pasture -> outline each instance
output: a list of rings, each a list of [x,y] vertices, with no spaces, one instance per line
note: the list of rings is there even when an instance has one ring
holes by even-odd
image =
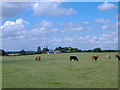
[[[118,86],[118,62],[114,56],[117,53],[62,53],[58,54],[43,54],[37,55],[17,56],[4,56],[2,60],[2,71],[3,69],[2,76],[2,87],[5,88],[117,88]],[[70,61],[69,59],[71,55],[75,55],[78,57],[79,61]],[[94,62],[91,57],[93,55],[100,55],[100,58],[97,60],[99,61]],[[35,56],[41,56],[42,60],[39,62],[38,63],[35,59],[34,60]],[[107,54],[111,56],[111,60],[108,60],[106,57]]]

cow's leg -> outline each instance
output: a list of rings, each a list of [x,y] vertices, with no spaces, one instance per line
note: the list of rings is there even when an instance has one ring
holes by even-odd
[[[98,59],[95,59],[95,63],[97,60]]]
[[[75,61],[75,59],[72,59],[72,61]]]
[[[120,61],[120,57],[118,57],[118,61]]]

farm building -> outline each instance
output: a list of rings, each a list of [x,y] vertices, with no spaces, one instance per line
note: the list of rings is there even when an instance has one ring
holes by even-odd
[[[8,56],[19,56],[21,54],[15,53],[10,53],[12,54],[8,54]]]
[[[60,53],[60,51],[54,51],[55,54]]]
[[[61,52],[59,51],[50,51],[46,52],[46,54],[56,54]]]
[[[54,54],[54,51],[47,51],[46,54]]]

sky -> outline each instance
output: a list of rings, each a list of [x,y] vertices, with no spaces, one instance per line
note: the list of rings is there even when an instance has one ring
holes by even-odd
[[[49,49],[54,49],[59,46],[64,47],[71,47],[78,48],[84,50],[92,49],[96,48],[107,49],[117,49],[118,47],[118,23],[119,25],[118,18],[118,3],[116,2],[9,2],[5,2],[3,3],[2,4],[2,25],[0,26],[2,33],[2,49],[6,50],[7,51],[16,51],[21,50],[23,49],[28,51],[31,50],[36,50],[39,45],[42,48],[48,46]]]

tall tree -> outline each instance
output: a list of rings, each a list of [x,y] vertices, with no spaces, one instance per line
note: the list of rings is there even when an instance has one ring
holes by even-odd
[[[101,52],[102,51],[101,48],[95,48],[94,47],[93,52]]]
[[[42,53],[41,49],[38,45],[37,49],[37,53],[40,54]]]
[[[0,55],[5,56],[6,54],[7,53],[3,50],[0,50]]]
[[[62,47],[56,47],[54,51],[61,51]]]
[[[22,50],[18,52],[22,55],[25,55],[26,54],[25,50]]]
[[[47,48],[43,48],[42,53],[45,53],[50,50],[46,47]]]

